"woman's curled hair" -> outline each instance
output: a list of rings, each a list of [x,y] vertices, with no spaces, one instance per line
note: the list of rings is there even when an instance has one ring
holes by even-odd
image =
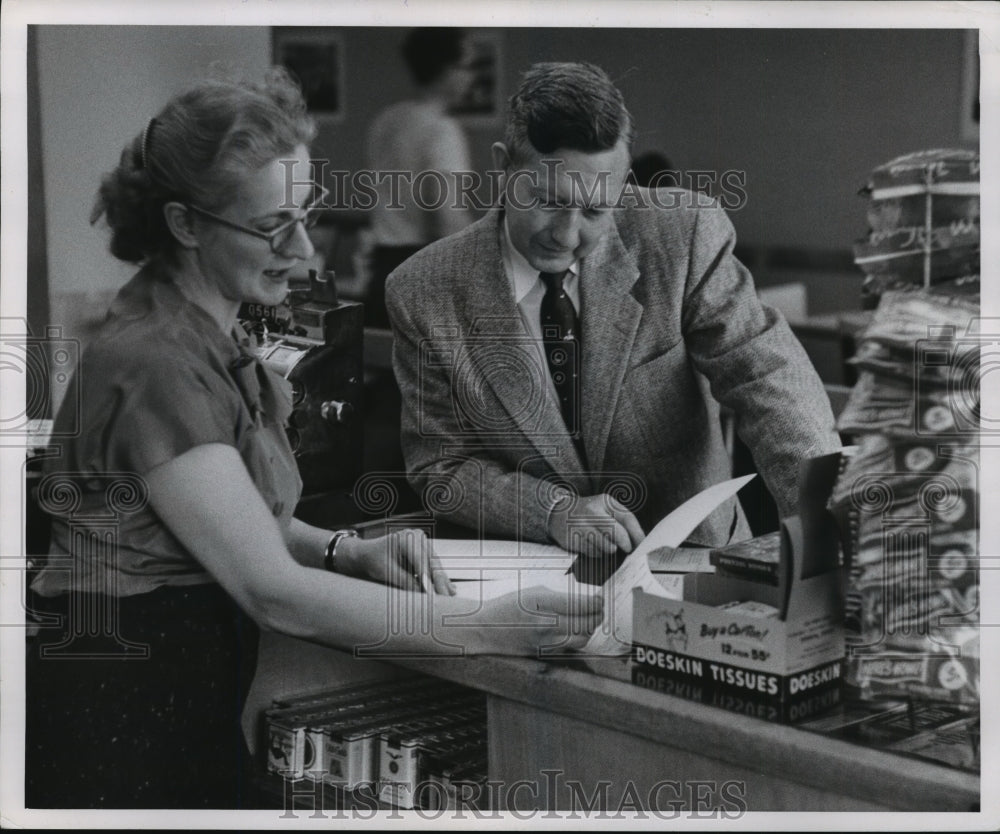
[[[94,224],[104,215],[111,230],[110,251],[117,259],[139,264],[169,254],[176,243],[164,219],[163,206],[170,201],[194,204],[209,210],[218,210],[233,199],[237,186],[247,174],[313,140],[317,129],[307,110],[299,87],[284,69],[271,68],[261,83],[218,79],[205,80],[173,98],[147,126],[124,147],[117,167],[103,177],[90,219]]]

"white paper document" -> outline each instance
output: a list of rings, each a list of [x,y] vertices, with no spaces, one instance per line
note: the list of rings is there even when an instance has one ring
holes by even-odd
[[[679,599],[683,591],[683,572],[711,570],[707,550],[674,551],[708,514],[756,476],[748,475],[717,484],[704,490],[681,505],[662,520],[624,561],[617,571],[600,587],[577,582],[569,571],[577,557],[557,546],[504,540],[434,540],[434,550],[441,564],[462,598],[485,600],[539,586],[569,594],[602,594],[604,599],[604,619],[583,650],[585,654],[620,655],[630,652],[632,628],[632,593],[635,588],[663,597]],[[654,570],[676,572],[654,574]]]
[[[453,582],[459,596],[483,601],[513,592],[539,586],[566,593],[597,592],[597,588],[579,583],[568,572],[575,560],[575,556],[557,546],[504,540],[436,540],[433,547],[442,567]]]
[[[577,582],[575,578],[564,569],[558,570],[540,570],[522,569],[517,571],[484,570],[479,578],[452,580],[458,596],[483,601],[510,593],[537,587],[541,587],[567,594],[583,594],[592,595],[601,591],[598,587]]]
[[[681,505],[662,520],[646,537],[602,587],[604,599],[604,620],[589,640],[583,652],[591,654],[612,655],[627,654],[631,648],[632,624],[632,596],[634,588],[641,588],[644,592],[669,598],[680,598],[682,583],[676,582],[669,588],[660,582],[650,569],[649,553],[663,547],[677,548],[706,516],[724,501],[734,495],[756,475],[752,474],[717,484],[704,490]]]

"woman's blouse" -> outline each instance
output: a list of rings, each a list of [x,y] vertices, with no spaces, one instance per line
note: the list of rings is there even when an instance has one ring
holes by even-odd
[[[95,339],[87,346],[76,374],[80,398],[66,398],[55,420],[54,437],[71,436],[48,463],[38,496],[41,506],[53,515],[51,557],[31,587],[45,597],[73,589],[125,596],[147,592],[163,585],[194,585],[214,580],[160,520],[148,502],[144,474],[202,444],[219,443],[236,447],[265,502],[281,525],[288,526],[303,486],[283,427],[292,409],[289,383],[265,367],[249,352],[248,343],[222,331],[208,313],[185,297],[162,271],[151,265],[144,267],[119,293]],[[218,524],[240,524],[242,519],[219,516]]]

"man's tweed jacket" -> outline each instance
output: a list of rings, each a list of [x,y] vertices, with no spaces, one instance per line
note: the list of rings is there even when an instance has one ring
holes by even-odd
[[[580,460],[543,373],[544,354],[528,337],[503,269],[501,251],[503,209],[495,209],[463,231],[427,246],[389,276],[386,300],[394,332],[393,363],[402,396],[402,443],[410,480],[433,510],[485,536],[548,540],[545,528],[557,475],[584,495],[608,491],[633,508],[646,532],[666,513],[704,488],[731,476],[718,403],[729,407],[782,516],[795,512],[799,460],[840,448],[828,399],[803,349],[779,314],[759,303],[750,273],[733,257],[734,231],[723,210],[689,191],[659,191],[659,206],[618,207],[611,230],[581,263],[582,349],[581,420],[586,462]],[[749,529],[735,498],[712,513],[688,540],[713,547],[749,536]]]

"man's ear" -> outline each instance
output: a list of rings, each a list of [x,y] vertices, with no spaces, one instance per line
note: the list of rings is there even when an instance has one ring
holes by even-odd
[[[165,203],[163,209],[164,217],[168,227],[174,237],[183,248],[198,248],[198,241],[193,229],[190,213],[186,206],[176,201]]]
[[[499,205],[505,205],[506,201],[507,173],[510,169],[512,162],[511,155],[506,145],[502,142],[495,142],[491,147],[491,153],[493,162],[494,170],[500,172],[497,182]]]
[[[491,152],[494,166],[494,170],[498,170],[506,173],[509,169],[512,163],[511,153],[503,142],[497,141],[491,147]]]

